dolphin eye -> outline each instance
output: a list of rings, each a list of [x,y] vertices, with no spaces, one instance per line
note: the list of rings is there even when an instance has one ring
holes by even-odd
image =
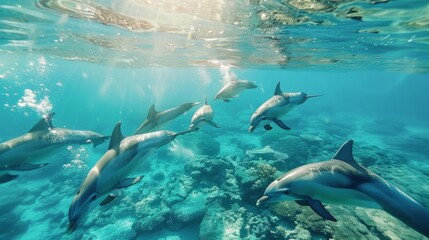
[[[91,198],[92,202],[93,201],[96,199],[96,195],[93,195]]]
[[[75,194],[78,195],[80,194],[80,190]]]

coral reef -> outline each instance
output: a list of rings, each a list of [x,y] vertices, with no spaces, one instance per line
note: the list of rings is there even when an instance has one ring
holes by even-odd
[[[108,205],[97,207],[75,232],[72,238],[81,239],[193,239],[233,239],[260,240],[271,239],[275,240],[288,239],[404,239],[408,240],[425,239],[425,237],[411,229],[395,218],[380,210],[376,210],[336,205],[324,205],[338,221],[334,222],[325,221],[309,207],[299,205],[293,201],[273,204],[265,208],[258,208],[255,204],[258,198],[262,196],[266,187],[275,179],[288,170],[306,163],[331,159],[342,140],[339,134],[326,135],[326,131],[317,129],[325,123],[313,123],[315,127],[303,133],[279,131],[264,132],[263,136],[249,137],[242,135],[221,136],[217,138],[202,131],[182,136],[168,148],[161,149],[154,154],[152,158],[143,163],[137,173],[145,176],[143,180],[134,186],[116,191],[117,198]],[[82,159],[65,165],[62,169],[62,174],[48,173],[53,176],[47,181],[40,183],[38,187],[11,191],[19,199],[20,205],[15,205],[14,201],[5,201],[3,220],[10,225],[27,234],[17,233],[9,233],[7,227],[3,227],[0,232],[4,238],[27,238],[36,234],[26,225],[32,221],[46,222],[46,229],[55,221],[62,229],[56,234],[60,236],[67,225],[67,208],[71,199],[67,198],[61,201],[61,211],[55,208],[57,200],[66,195],[71,195],[80,184],[79,178],[84,178],[87,172],[87,166],[97,159]],[[429,168],[420,162],[425,161],[424,150],[406,154],[386,148],[391,141],[398,148],[405,143],[401,140],[380,141],[374,140],[355,145],[354,151],[355,159],[360,163],[396,186],[426,206],[429,198]],[[21,215],[14,214],[39,200],[40,204]],[[423,148],[425,139],[417,139],[417,148]],[[55,182],[64,182],[59,188]],[[23,175],[21,179],[32,180]]]
[[[223,212],[220,206],[216,205],[209,208],[208,209],[199,227],[199,238],[202,240],[210,240],[221,239],[225,232],[225,226],[223,214],[220,214]]]
[[[207,209],[206,205],[207,199],[207,195],[200,193],[196,193],[188,195],[186,199],[173,205],[171,208],[172,214],[171,218],[168,223],[168,228],[171,230],[176,231],[181,229],[185,226],[195,221],[200,221],[204,216]]]

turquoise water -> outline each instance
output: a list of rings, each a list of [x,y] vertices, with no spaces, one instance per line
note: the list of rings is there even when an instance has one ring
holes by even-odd
[[[308,207],[291,202],[276,203],[267,208],[257,208],[256,203],[270,182],[293,168],[309,163],[329,160],[345,140],[354,139],[354,157],[360,163],[409,195],[425,207],[429,207],[429,112],[427,97],[429,86],[427,1],[410,1],[406,4],[395,1],[348,1],[343,3],[332,1],[239,1],[232,3],[217,1],[3,1],[0,6],[0,116],[1,120],[0,143],[18,137],[28,132],[43,116],[55,111],[52,125],[58,128],[92,131],[110,136],[115,125],[120,121],[124,136],[131,136],[145,119],[152,103],[159,112],[187,102],[203,102],[206,95],[214,113],[214,120],[221,128],[204,125],[200,130],[181,136],[155,151],[137,167],[129,177],[145,175],[141,181],[132,186],[113,191],[118,196],[106,206],[98,206],[86,215],[73,233],[67,232],[69,208],[74,196],[90,170],[108,149],[108,141],[96,147],[89,144],[65,144],[38,162],[50,164],[34,171],[11,171],[20,177],[0,185],[0,239],[364,239],[427,239],[422,235],[384,211],[338,204],[325,204],[338,222],[325,221]],[[248,132],[250,117],[259,106],[273,95],[279,81],[283,92],[301,92],[324,95],[308,100],[280,118],[292,130],[286,131],[273,124],[272,131],[265,131],[262,124],[252,133]],[[257,88],[244,91],[230,102],[212,99],[224,84],[234,78],[247,80],[256,84]],[[177,132],[188,130],[193,115],[199,104],[161,128]]]

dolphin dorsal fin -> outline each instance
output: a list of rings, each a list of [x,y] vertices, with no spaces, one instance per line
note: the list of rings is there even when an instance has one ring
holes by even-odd
[[[155,119],[157,113],[155,109],[155,105],[154,104],[150,107],[147,117],[147,119],[151,120]]]
[[[355,160],[353,156],[352,150],[353,146],[353,140],[348,140],[340,147],[332,158],[333,159],[340,160],[345,162],[354,167],[358,170],[364,170]]]
[[[280,82],[278,82],[276,86],[275,92],[274,95],[282,95],[282,91],[280,87]]]
[[[205,98],[205,105],[208,105],[207,100],[207,95]]]
[[[45,130],[53,129],[54,127],[52,124],[52,119],[55,114],[56,113],[50,113],[45,117],[40,120],[31,128],[29,132],[31,132]]]
[[[117,145],[118,147],[120,143],[124,138],[124,137],[121,131],[121,122],[118,122],[113,131],[112,134],[109,145],[108,150],[109,150],[116,147]]]

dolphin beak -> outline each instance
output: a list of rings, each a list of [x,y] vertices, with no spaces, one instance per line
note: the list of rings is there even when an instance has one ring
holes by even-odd
[[[323,94],[320,94],[316,95],[307,95],[306,97],[307,99],[310,98],[316,97],[323,96]]]
[[[66,233],[70,234],[74,232],[75,231],[77,226],[77,222],[75,221],[71,221],[73,222],[69,222]]]
[[[80,198],[76,195],[73,200],[70,206],[68,215],[69,223],[67,231],[69,233],[71,233],[77,228],[81,221],[84,215],[88,212],[90,203],[87,202],[81,203],[81,198]]]
[[[269,197],[265,195],[263,196],[257,200],[256,205],[258,207],[263,207],[267,205],[268,203]]]
[[[251,125],[248,130],[248,132],[253,132],[254,131],[256,126],[252,125]]]
[[[75,197],[69,209],[69,222],[67,230],[68,233],[73,233],[76,228],[78,224],[80,217],[80,212],[77,208],[77,201],[76,197]]]

